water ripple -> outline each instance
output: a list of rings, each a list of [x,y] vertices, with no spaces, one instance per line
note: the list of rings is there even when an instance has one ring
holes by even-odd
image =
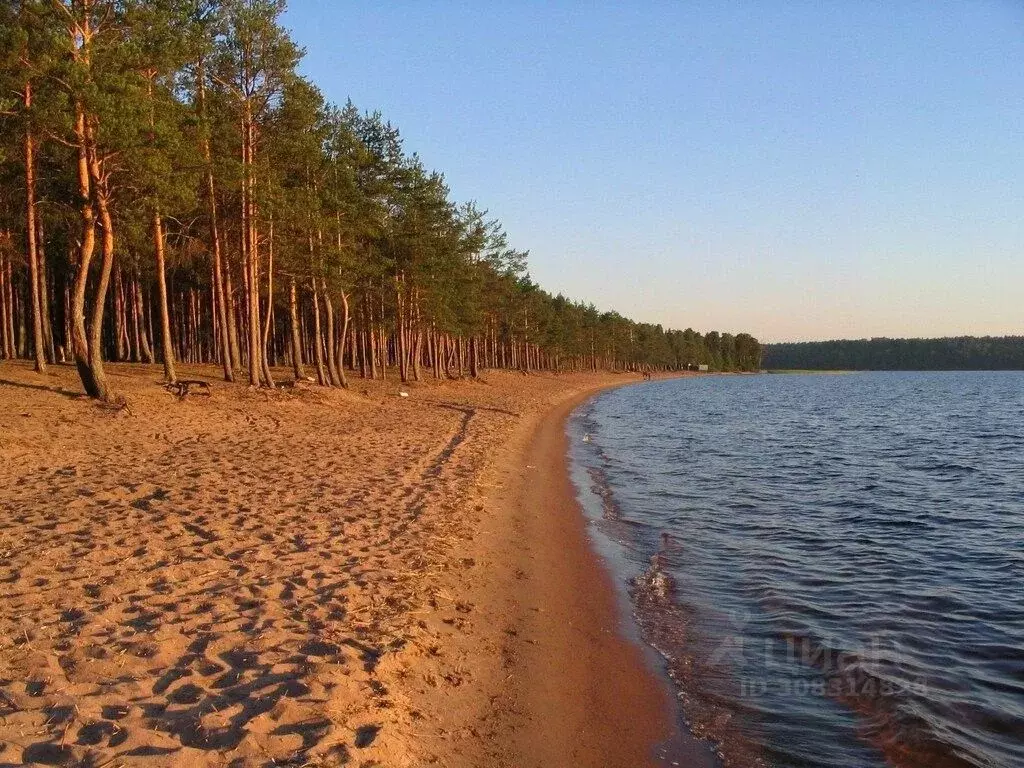
[[[602,502],[609,531],[627,547],[633,599],[644,635],[663,655],[680,689],[684,712],[695,732],[716,742],[726,765],[916,767],[1024,766],[1024,430],[1024,373],[882,373],[841,376],[706,377],[656,383],[609,392],[576,416],[571,429],[591,435],[587,443],[574,439],[573,460],[590,468],[592,490]]]

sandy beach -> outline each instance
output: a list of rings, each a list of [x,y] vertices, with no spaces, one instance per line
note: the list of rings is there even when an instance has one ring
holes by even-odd
[[[348,392],[305,386],[270,393],[218,382],[215,368],[187,368],[178,375],[212,382],[211,394],[179,398],[161,388],[157,367],[111,366],[111,380],[128,407],[103,407],[79,396],[74,369],[60,366],[41,376],[22,364],[3,363],[0,374],[0,764],[187,766],[353,765],[403,766],[644,766],[673,729],[669,695],[636,646],[622,639],[611,579],[588,546],[585,526],[565,470],[564,418],[576,404],[602,388],[640,379],[628,374],[530,375],[487,371],[481,381],[408,384],[356,380]]]

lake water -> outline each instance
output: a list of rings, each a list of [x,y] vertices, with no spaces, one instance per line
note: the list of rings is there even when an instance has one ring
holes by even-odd
[[[659,651],[680,695],[681,709],[691,731],[713,744],[725,766],[868,766],[1024,766],[1024,372],[706,376],[625,387],[601,395],[574,413],[569,428],[574,479],[600,538],[614,543],[613,566],[629,590],[630,605],[645,640]]]

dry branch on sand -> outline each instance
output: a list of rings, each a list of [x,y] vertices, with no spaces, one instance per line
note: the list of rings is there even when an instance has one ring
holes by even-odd
[[[191,394],[211,396],[211,386],[209,382],[196,379],[179,379],[164,385],[165,389],[175,394],[178,398],[183,400]]]

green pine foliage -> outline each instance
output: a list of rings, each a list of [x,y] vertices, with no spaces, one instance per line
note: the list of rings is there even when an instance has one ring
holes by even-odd
[[[554,370],[674,370],[707,366],[712,370],[757,370],[762,348],[752,336],[663,329],[546,292],[529,277],[526,252],[513,246],[500,223],[474,203],[454,201],[443,175],[406,148],[398,129],[378,113],[329,104],[315,85],[296,72],[303,52],[280,23],[281,0],[2,0],[0,15],[0,356],[30,356],[33,300],[45,310],[44,347],[51,362],[76,360],[89,393],[107,397],[102,360],[222,362],[226,378],[245,370],[254,385],[272,386],[275,366],[291,366],[298,376],[313,364],[321,384],[346,384],[348,375],[401,377],[474,375],[489,367]],[[31,296],[26,244],[26,130],[35,138],[34,187],[40,244],[39,293]],[[171,335],[160,332],[164,294]],[[35,96],[30,109],[23,104],[26,82]]]

